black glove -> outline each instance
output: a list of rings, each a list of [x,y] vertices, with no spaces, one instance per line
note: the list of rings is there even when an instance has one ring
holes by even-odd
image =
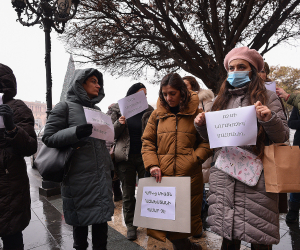
[[[6,130],[9,131],[13,130],[16,126],[13,121],[13,111],[10,107],[10,106],[6,104],[2,104],[1,106],[0,104],[0,116],[2,116],[5,127]]]
[[[92,134],[92,130],[93,128],[92,124],[82,124],[84,125],[80,125],[76,127],[76,135],[79,140],[85,137],[87,137],[91,135]]]

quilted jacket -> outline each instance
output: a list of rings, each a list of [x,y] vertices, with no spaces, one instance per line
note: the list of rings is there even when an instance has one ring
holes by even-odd
[[[5,129],[0,127],[0,237],[14,234],[24,230],[28,225],[31,219],[30,200],[30,189],[26,163],[23,156],[29,156],[35,153],[37,149],[37,143],[36,134],[34,130],[34,118],[32,112],[23,101],[12,99],[16,94],[16,79],[11,69],[3,64],[0,64],[0,86],[4,93],[3,100],[4,103],[10,106],[13,111],[13,120],[17,127],[17,134],[12,138],[5,135]]]
[[[252,187],[245,184],[233,178],[212,166],[209,180],[210,186],[208,202],[209,204],[208,217],[207,221],[212,231],[230,240],[236,239],[245,241],[249,243],[270,245],[280,243],[279,227],[278,194],[266,192],[265,187],[264,174],[262,173],[257,185]],[[272,117],[268,122],[258,121],[263,127],[270,141],[277,143],[283,143],[288,139],[289,133],[287,122],[278,97],[274,92],[267,90],[268,99],[266,105],[272,112]],[[242,88],[230,90],[231,98],[229,101],[226,109],[242,107],[251,105],[248,94],[247,96],[248,86]],[[208,138],[207,133],[206,126],[197,127],[196,125],[197,130],[203,138]],[[214,162],[218,155],[220,148],[214,150]],[[204,107],[207,111],[211,110],[212,102]],[[253,152],[251,146],[243,146],[242,148]]]
[[[95,224],[100,224],[111,220],[114,210],[114,206],[112,198],[112,186],[111,171],[113,168],[113,164],[104,140],[88,137],[80,140],[86,143],[85,145],[76,150],[72,156],[68,167],[69,171],[61,186],[61,191],[63,203],[63,208],[65,220],[67,224],[75,226],[85,226]],[[56,105],[51,112],[46,125],[43,138],[43,142],[49,147],[53,147],[57,148],[67,146],[71,146],[79,142],[76,133],[76,126],[86,124],[86,119],[84,113],[83,107],[87,107],[99,109],[96,105],[103,99],[104,95],[102,76],[100,72],[95,69],[83,69],[76,70],[70,87],[68,91],[66,100],[69,108],[69,115],[66,115],[66,107],[65,103],[61,102]],[[100,84],[99,95],[91,100],[81,84],[92,74],[96,75]]]
[[[193,125],[194,119],[199,112],[201,112],[198,108],[199,100],[196,93],[191,92],[191,98],[188,106],[184,111],[180,112],[176,115],[172,113],[160,104],[160,99],[157,103],[157,109],[152,112],[142,138],[143,143],[142,150],[142,154],[146,170],[153,166],[159,166],[163,176],[191,176],[191,234],[187,234],[171,232],[168,233],[168,238],[171,240],[186,238],[200,233],[202,229],[201,214],[201,207],[203,195],[203,178],[201,165],[212,153],[207,142],[201,139]],[[148,230],[148,235],[160,240],[165,241],[167,232],[152,230]]]

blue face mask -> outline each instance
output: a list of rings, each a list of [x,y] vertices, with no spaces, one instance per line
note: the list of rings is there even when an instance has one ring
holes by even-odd
[[[239,88],[245,86],[249,81],[250,83],[249,72],[251,71],[234,71],[229,73],[228,72],[228,76],[227,80],[229,83],[231,85],[236,88]]]

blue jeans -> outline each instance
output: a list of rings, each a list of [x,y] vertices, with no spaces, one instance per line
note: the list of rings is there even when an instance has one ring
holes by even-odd
[[[300,203],[300,193],[290,193],[290,202]]]

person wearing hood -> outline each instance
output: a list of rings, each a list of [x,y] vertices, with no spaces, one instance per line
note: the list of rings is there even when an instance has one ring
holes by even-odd
[[[22,100],[13,99],[17,92],[17,88],[16,79],[11,69],[7,66],[0,63],[0,93],[3,93],[3,104],[0,105],[0,115],[3,119],[4,126],[0,128],[0,236],[3,242],[3,250],[13,249],[16,250],[23,250],[24,248],[22,231],[28,226],[31,218],[31,207],[29,179],[28,179],[26,163],[23,156],[29,156],[33,154],[37,151],[37,141],[36,134],[34,130],[34,118],[32,112]]]
[[[88,225],[92,225],[92,241],[94,250],[102,250],[106,249],[108,228],[107,221],[110,221],[114,211],[114,206],[112,198],[112,185],[111,172],[113,169],[113,164],[104,140],[89,137],[92,133],[92,124],[86,124],[86,120],[83,107],[87,107],[100,110],[96,105],[104,98],[103,78],[101,73],[98,70],[91,68],[76,70],[72,79],[70,88],[67,93],[66,102],[60,102],[51,111],[44,130],[43,142],[49,147],[58,148],[68,146],[72,146],[77,149],[71,157],[67,167],[68,171],[61,185],[61,192],[63,203],[63,210],[66,223],[73,226],[73,236],[74,242],[73,247],[78,250],[87,249],[88,245],[87,239],[88,233]]]
[[[266,192],[265,185],[264,173],[261,174],[257,183],[255,186],[250,186],[220,170],[214,165],[210,170],[210,184],[208,201],[209,205],[207,222],[212,231],[223,237],[221,250],[240,249],[241,240],[251,244],[251,249],[272,249],[272,244],[278,244],[280,240],[279,227],[279,223],[278,194]],[[226,56],[224,60],[224,66],[228,73],[228,77],[222,84],[218,95],[214,101],[205,107],[207,112],[232,109],[254,105],[256,113],[257,131],[257,136],[256,145],[242,145],[238,147],[242,150],[245,150],[252,153],[258,158],[262,160],[265,145],[267,145],[271,142],[278,143],[283,143],[289,138],[289,131],[284,113],[280,102],[275,92],[266,89],[263,80],[258,74],[263,69],[264,61],[260,54],[255,50],[247,47],[233,48]],[[195,120],[195,127],[203,139],[208,139],[205,115],[205,112],[198,115]],[[213,162],[216,162],[222,148],[214,148]],[[221,162],[217,167],[224,167]]]
[[[138,179],[143,178],[145,174],[145,170],[141,153],[142,143],[141,138],[149,117],[154,109],[149,104],[147,109],[127,119],[121,115],[119,106],[117,103],[110,106],[108,112],[111,116],[115,131],[115,153],[114,151],[116,166],[116,170],[122,184],[123,198],[123,213],[125,222],[127,229],[127,240],[135,240],[137,237],[137,228],[133,224],[133,220],[136,200],[135,198],[136,174],[138,174]],[[135,83],[128,90],[126,96],[129,96],[142,90],[147,95],[146,87],[141,83]]]

